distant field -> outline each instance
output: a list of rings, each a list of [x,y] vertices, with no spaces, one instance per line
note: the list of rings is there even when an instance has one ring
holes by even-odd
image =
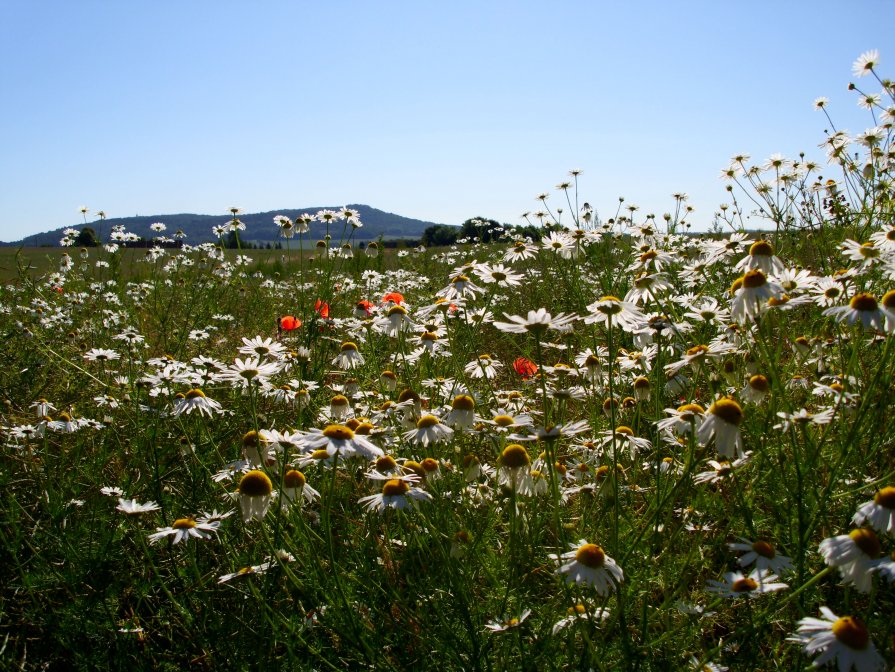
[[[68,253],[77,264],[86,263],[94,267],[97,261],[108,257],[100,248],[89,248],[86,262],[82,262],[79,248],[45,247],[0,247],[0,283],[6,283],[17,280],[23,272],[35,280],[59,269],[63,254]],[[121,262],[124,273],[129,277],[140,276],[149,269],[138,262],[146,255],[147,248],[123,249]],[[272,264],[286,254],[286,250],[250,249],[243,253],[254,261],[253,266]],[[298,260],[298,251],[292,249],[290,257],[294,262]],[[394,250],[383,250],[383,256],[388,257],[394,254]],[[236,254],[236,250],[227,250],[232,257]],[[312,252],[305,252],[306,258],[311,256]]]

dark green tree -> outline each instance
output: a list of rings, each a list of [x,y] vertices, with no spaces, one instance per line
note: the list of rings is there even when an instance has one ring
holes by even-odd
[[[92,227],[86,226],[80,230],[74,241],[74,245],[78,247],[97,247],[99,244],[95,230]]]

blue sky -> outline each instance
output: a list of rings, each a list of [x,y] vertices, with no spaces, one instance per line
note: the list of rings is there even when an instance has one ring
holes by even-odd
[[[874,124],[847,90],[852,62],[865,50],[880,49],[882,74],[895,75],[895,50],[888,49],[895,6],[891,0],[788,2],[486,2],[354,1],[304,2],[3,0],[0,4],[0,73],[4,102],[0,109],[0,241],[81,222],[79,205],[118,216],[192,212],[223,215],[232,204],[251,212],[288,208],[363,203],[406,216],[452,224],[477,215],[517,224],[521,212],[537,209],[536,194],[549,190],[554,208],[562,202],[554,188],[574,168],[581,169],[581,195],[605,217],[613,215],[620,197],[658,215],[673,208],[672,192],[689,193],[695,228],[705,228],[726,194],[718,173],[738,151],[761,160],[775,152],[824,158],[818,146],[828,123],[811,103],[826,95],[836,125],[856,133]]]

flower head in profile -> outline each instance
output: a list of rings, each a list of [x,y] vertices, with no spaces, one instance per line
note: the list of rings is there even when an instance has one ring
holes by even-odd
[[[454,432],[451,428],[444,424],[434,415],[428,414],[421,417],[416,423],[415,429],[412,429],[403,435],[404,439],[410,442],[425,446],[438,443],[449,440]]]
[[[527,317],[504,314],[510,322],[494,322],[494,326],[499,330],[510,333],[531,333],[536,336],[541,336],[549,330],[564,332],[570,331],[572,323],[577,319],[574,315],[561,314],[553,316],[542,307],[535,311],[528,311]]]
[[[503,632],[520,626],[528,617],[532,613],[530,609],[526,609],[519,614],[518,616],[500,619],[492,620],[485,624],[486,629],[492,632]]]
[[[866,502],[859,507],[853,518],[853,524],[858,525],[868,524],[879,533],[895,536],[895,486],[888,486],[879,490],[871,501]]]
[[[796,634],[788,639],[802,645],[804,652],[808,655],[820,654],[812,665],[818,668],[834,661],[840,672],[848,672],[853,668],[860,672],[880,672],[886,669],[885,661],[877,651],[864,624],[859,618],[852,616],[839,617],[827,607],[820,607],[821,618],[806,617],[799,621]]]
[[[851,298],[848,305],[828,308],[823,311],[823,315],[833,317],[838,321],[853,325],[859,321],[865,330],[874,328],[891,334],[895,328],[895,315],[887,308],[878,302],[874,296],[867,292],[859,292]]]
[[[554,624],[551,631],[554,636],[564,629],[579,622],[600,622],[607,619],[610,615],[609,609],[605,607],[601,608],[580,602],[567,609],[567,616]]]
[[[697,434],[700,443],[707,445],[713,437],[718,452],[725,457],[743,457],[743,442],[739,427],[743,419],[743,410],[737,402],[729,398],[722,398],[712,404],[699,427]]]
[[[415,474],[407,474],[402,476],[390,475],[383,475],[373,472],[368,477],[384,481],[381,492],[373,495],[361,498],[358,503],[363,505],[369,511],[384,511],[389,508],[399,509],[416,508],[419,502],[431,500],[432,496],[423,490],[414,486],[421,478]]]
[[[194,410],[200,415],[204,415],[210,418],[215,414],[219,414],[224,413],[220,403],[207,397],[200,388],[195,388],[188,391],[175,401],[172,416],[176,417],[182,414],[190,414]]]
[[[857,528],[848,534],[824,539],[819,546],[819,550],[827,565],[838,568],[844,583],[854,585],[859,592],[866,593],[870,592],[872,581],[872,574],[878,565],[881,552],[881,544],[876,534],[870,528]]]
[[[623,571],[616,563],[599,545],[588,542],[582,539],[576,544],[571,544],[572,550],[560,555],[551,554],[547,556],[562,563],[556,571],[557,574],[565,574],[567,583],[583,584],[593,587],[599,596],[605,596],[614,592],[617,586],[624,578]]]
[[[134,516],[159,510],[160,506],[156,502],[152,501],[143,503],[139,503],[136,499],[131,499],[129,500],[122,497],[118,499],[119,503],[116,509],[130,516]]]
[[[741,597],[751,597],[762,594],[787,589],[788,585],[777,581],[777,576],[764,569],[755,568],[748,577],[739,572],[729,572],[725,574],[724,581],[710,580],[706,589],[721,596],[734,598]]]
[[[326,450],[330,456],[337,455],[343,460],[357,455],[367,460],[374,460],[383,455],[383,451],[364,436],[356,432],[346,425],[338,424],[331,424],[322,430],[316,429],[309,430],[302,439],[302,443],[307,450],[312,451]]]
[[[734,551],[743,553],[738,560],[739,566],[744,568],[754,564],[757,570],[767,570],[779,574],[793,569],[791,558],[777,553],[775,547],[769,542],[762,540],[751,542],[743,538],[740,542],[727,544],[729,548]]]
[[[271,479],[261,470],[251,470],[244,474],[240,481],[237,492],[244,522],[248,522],[252,520],[262,520],[269,509],[273,489]]]
[[[168,536],[174,536],[173,543],[175,545],[188,538],[209,539],[212,532],[216,532],[220,526],[220,521],[204,516],[197,519],[189,517],[181,518],[174,521],[171,526],[157,529],[157,531],[149,536],[150,543],[155,543]]]

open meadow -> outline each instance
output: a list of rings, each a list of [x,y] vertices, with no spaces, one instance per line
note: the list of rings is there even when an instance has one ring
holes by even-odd
[[[624,208],[599,218],[578,191],[576,170],[552,194],[570,226],[557,226],[547,193],[529,219],[540,226],[540,239],[516,238],[511,228],[491,227],[486,242],[467,238],[450,247],[388,250],[350,245],[359,222],[350,210],[280,222],[285,250],[245,252],[209,244],[130,250],[123,230],[99,248],[2,249],[0,300],[0,551],[5,569],[0,588],[0,662],[3,669],[562,670],[803,670],[829,663],[835,669],[883,670],[895,659],[895,402],[895,210],[892,83],[878,79],[873,54],[864,54],[854,68],[884,94],[868,105],[872,128],[855,136],[832,132],[822,143],[827,160],[735,157],[724,172],[731,190],[710,234],[691,234],[686,194],[675,194],[664,217]],[[236,208],[222,226],[245,237]]]

